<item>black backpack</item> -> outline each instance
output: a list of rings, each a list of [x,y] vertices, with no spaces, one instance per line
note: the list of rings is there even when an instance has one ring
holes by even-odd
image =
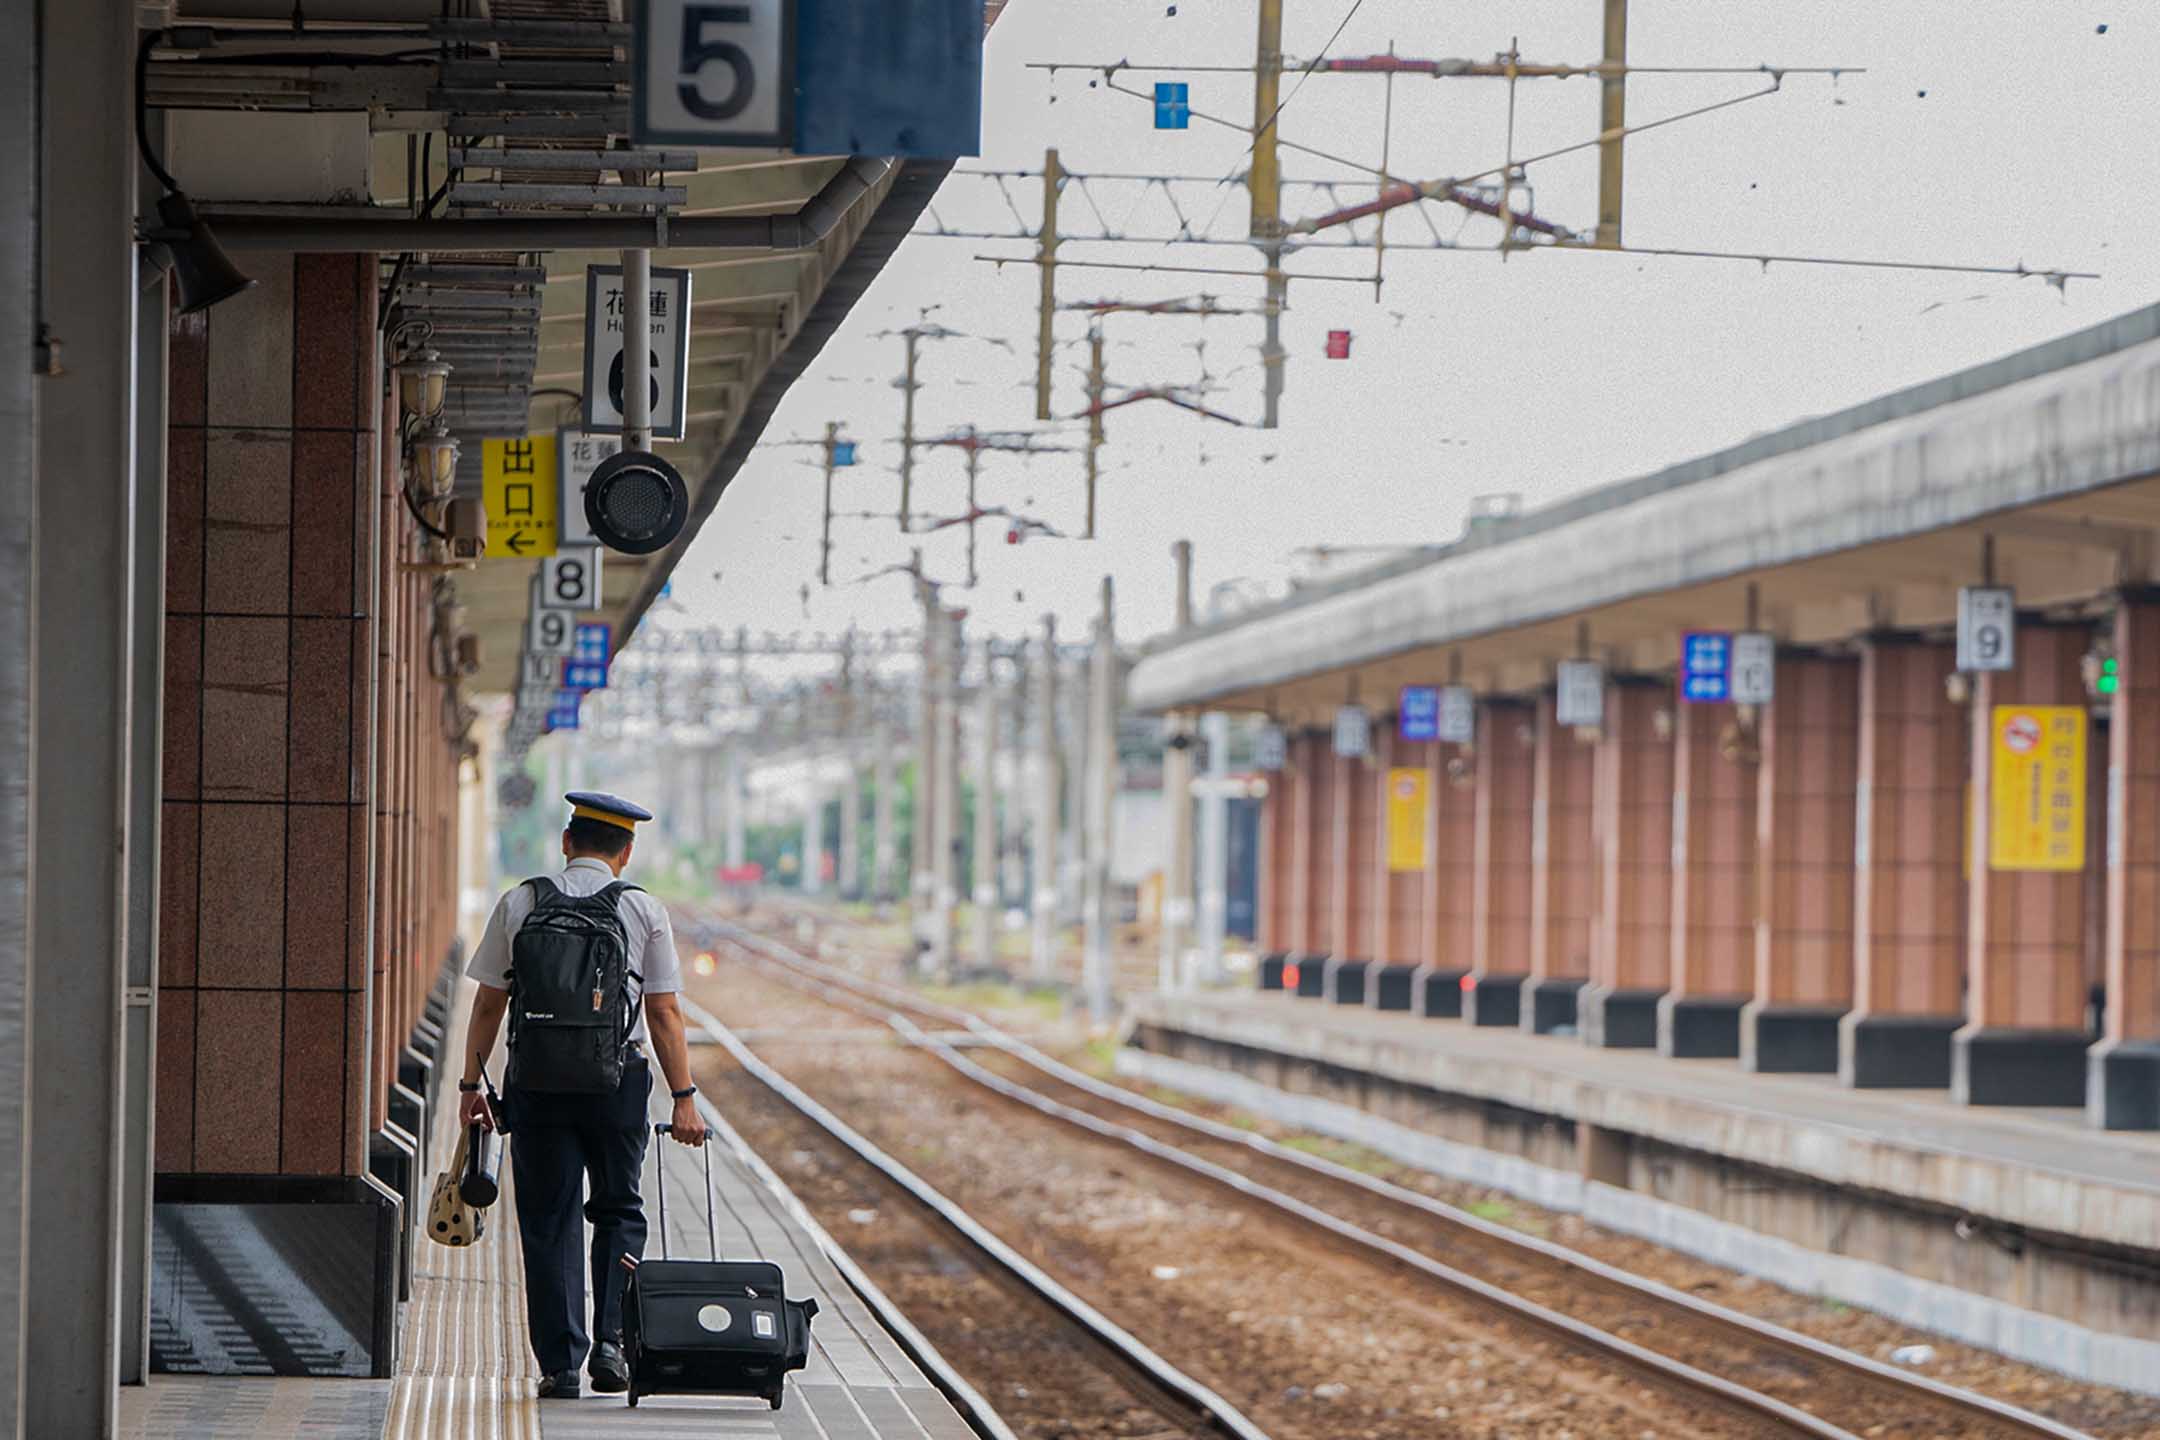
[[[535,906],[514,937],[509,977],[508,1085],[536,1093],[613,1094],[621,1084],[633,1021],[630,981],[643,979],[628,967],[626,935],[616,907],[620,893],[640,888],[617,880],[589,897],[568,896],[544,876],[525,881],[535,895]]]

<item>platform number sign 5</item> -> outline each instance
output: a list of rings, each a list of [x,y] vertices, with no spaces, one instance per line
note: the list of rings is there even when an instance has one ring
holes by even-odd
[[[545,610],[568,611],[586,611],[599,609],[601,603],[602,553],[597,546],[564,550],[542,562],[540,605]]]
[[[793,137],[793,0],[644,0],[638,9],[632,128],[638,142],[718,146],[786,147]]]

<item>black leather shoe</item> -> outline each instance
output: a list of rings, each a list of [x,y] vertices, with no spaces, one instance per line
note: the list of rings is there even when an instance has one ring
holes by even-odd
[[[626,1359],[620,1343],[602,1340],[596,1343],[588,1364],[588,1369],[595,1392],[605,1394],[621,1393],[629,1389],[629,1377]]]
[[[573,1369],[542,1377],[538,1383],[537,1390],[539,1398],[580,1398],[582,1393],[580,1377],[577,1370]]]

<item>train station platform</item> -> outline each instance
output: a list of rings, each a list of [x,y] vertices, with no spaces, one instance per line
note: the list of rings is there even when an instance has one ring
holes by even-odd
[[[121,1440],[253,1440],[258,1437],[358,1440],[595,1440],[618,1436],[649,1440],[708,1440],[714,1436],[777,1440],[971,1440],[975,1433],[890,1334],[795,1212],[794,1202],[769,1175],[760,1175],[739,1138],[722,1122],[711,1138],[714,1232],[723,1258],[770,1260],[784,1267],[789,1297],[818,1300],[808,1366],[788,1378],[786,1400],[777,1412],[758,1399],[647,1396],[633,1412],[619,1395],[541,1402],[534,1393],[539,1374],[525,1338],[523,1281],[517,1251],[513,1166],[503,1166],[504,1187],[480,1243],[465,1249],[418,1244],[412,1298],[404,1307],[395,1380],[314,1379],[157,1375],[146,1386],[123,1388]],[[645,1188],[649,1257],[661,1254],[654,1163],[662,1158],[668,1250],[675,1258],[703,1258],[710,1253],[702,1190],[705,1176],[697,1153],[656,1137],[648,1154]],[[455,1127],[438,1125],[429,1177],[447,1165]],[[654,1120],[666,1119],[665,1097],[656,1090]]]
[[[1552,1037],[1265,991],[1134,996],[1120,1072],[1367,1145],[1420,1168],[1489,1187],[1774,1280],[1788,1288],[1859,1306],[2074,1375],[2151,1391],[2160,1379],[2160,1318],[2150,1298],[2160,1271],[2160,1136],[2088,1131],[2077,1110],[1954,1105],[1942,1091],[1852,1091],[1830,1076],[1744,1073],[1736,1060],[1669,1059],[1652,1051],[1599,1049]]]

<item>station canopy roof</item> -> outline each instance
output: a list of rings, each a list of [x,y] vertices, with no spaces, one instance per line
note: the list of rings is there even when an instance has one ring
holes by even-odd
[[[950,168],[951,161],[802,155],[776,150],[632,146],[628,132],[633,37],[622,0],[309,0],[300,34],[289,0],[149,0],[143,23],[170,26],[149,60],[145,95],[164,125],[170,164],[243,270],[250,251],[376,250],[386,284],[404,256],[398,304],[432,323],[431,343],[453,366],[446,417],[461,443],[457,493],[479,493],[482,440],[575,426],[581,389],[587,265],[618,263],[624,245],[650,247],[653,265],[693,271],[686,437],[655,445],[686,477],[691,520],[673,544],[651,556],[607,555],[601,610],[620,648],[661,589],[778,405],[885,263]],[[492,556],[456,576],[468,627],[482,638],[481,691],[512,689],[537,560]],[[473,221],[493,222],[503,238],[480,250]],[[1004,1],[987,0],[986,29]]]

